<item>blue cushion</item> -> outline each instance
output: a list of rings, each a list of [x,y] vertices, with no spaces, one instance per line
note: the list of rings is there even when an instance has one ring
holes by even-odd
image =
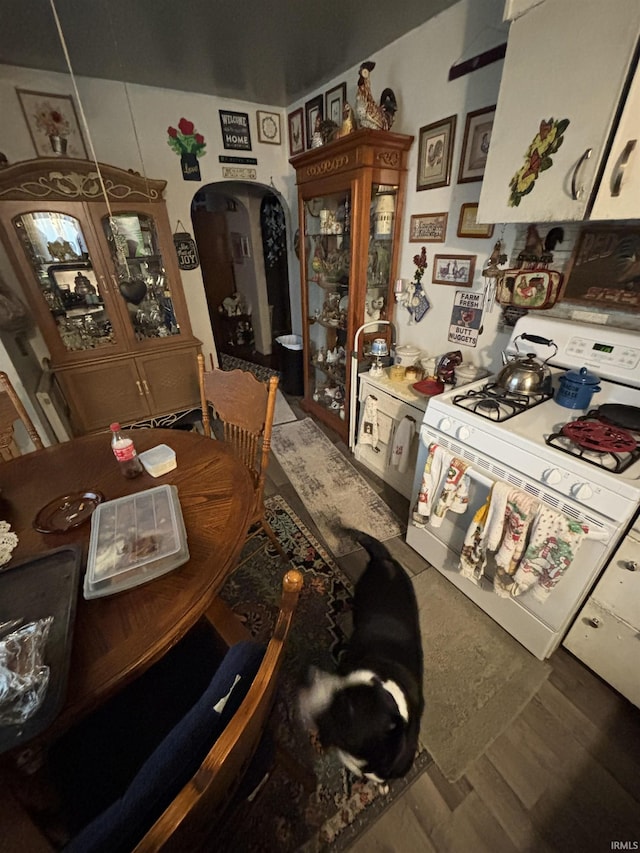
[[[235,644],[226,654],[208,687],[199,700],[162,741],[141,767],[124,794],[83,829],[64,849],[69,853],[112,853],[130,851],[194,774],[205,756],[243,701],[263,659],[265,647],[249,641]],[[230,693],[223,709],[214,707]]]

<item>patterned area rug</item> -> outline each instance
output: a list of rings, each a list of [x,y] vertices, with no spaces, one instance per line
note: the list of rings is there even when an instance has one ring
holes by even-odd
[[[333,671],[348,636],[352,601],[352,586],[337,565],[281,497],[275,496],[266,501],[269,520],[291,561],[304,575],[304,586],[294,620],[281,679],[281,687],[275,709],[276,741],[296,763],[315,775],[316,787],[308,791],[298,775],[280,761],[252,804],[243,805],[225,828],[223,837],[218,838],[217,849],[247,853],[270,851],[311,853],[345,850],[407,787],[432,761],[426,752],[419,753],[410,775],[391,784],[389,795],[381,796],[373,783],[358,780],[345,770],[332,752],[318,752],[297,717],[297,689],[311,664]],[[272,630],[280,594],[283,564],[262,533],[265,547],[228,579],[220,595],[239,614],[254,637],[265,641]],[[256,548],[254,539],[247,547]]]
[[[365,531],[382,542],[401,533],[400,524],[387,505],[318,427],[310,417],[293,423],[287,423],[274,428],[272,438],[272,451],[319,529],[326,544],[335,556],[340,557],[359,549],[359,544],[340,528],[340,524]]]

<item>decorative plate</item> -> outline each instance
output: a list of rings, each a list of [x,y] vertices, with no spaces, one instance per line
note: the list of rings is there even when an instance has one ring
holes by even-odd
[[[81,491],[56,498],[40,509],[33,523],[34,528],[40,533],[64,533],[79,526],[88,520],[97,506],[104,500],[104,496],[99,492],[89,491]]]

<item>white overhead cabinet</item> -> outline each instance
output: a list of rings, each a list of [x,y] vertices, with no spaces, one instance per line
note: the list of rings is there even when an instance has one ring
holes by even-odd
[[[640,136],[639,92],[637,79],[627,97],[628,83],[637,61],[636,53],[640,32],[640,1],[618,0],[604,5],[600,0],[545,0],[511,23],[501,84],[480,198],[478,222],[536,222],[639,217],[640,209],[637,192],[631,193],[631,183],[640,181],[640,151],[626,144]],[[620,185],[619,194],[610,195],[617,181]]]

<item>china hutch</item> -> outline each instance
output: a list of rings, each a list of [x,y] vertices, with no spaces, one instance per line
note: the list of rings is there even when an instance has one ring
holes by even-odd
[[[349,431],[350,382],[357,382],[357,376],[351,376],[353,349],[357,331],[365,324],[369,324],[359,337],[357,361],[367,358],[373,338],[384,337],[390,345],[390,325],[382,324],[376,328],[375,321],[389,319],[393,311],[393,286],[398,262],[408,157],[413,137],[384,131],[362,129],[294,157],[289,161],[295,169],[298,192],[304,359],[304,397],[301,406],[346,439]]]
[[[77,159],[43,158],[10,166],[0,172],[0,234],[50,354],[51,366],[66,398],[75,435],[103,429],[115,420],[128,424],[195,406],[199,400],[196,359],[201,344],[192,334],[163,193],[166,183],[110,166]]]

